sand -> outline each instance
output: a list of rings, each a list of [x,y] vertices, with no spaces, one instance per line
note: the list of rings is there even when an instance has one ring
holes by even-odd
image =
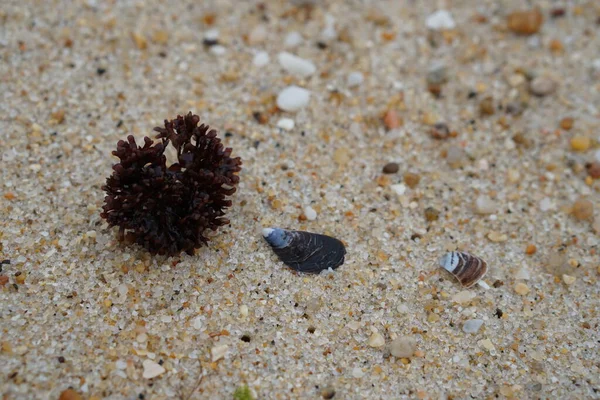
[[[587,175],[586,164],[600,161],[600,77],[598,4],[593,1],[563,1],[564,15],[550,2],[537,1],[545,20],[537,33],[524,37],[506,29],[507,14],[524,6],[519,1],[371,2],[333,0],[319,3],[310,11],[286,1],[249,2],[74,1],[3,0],[0,9],[0,87],[0,260],[7,260],[0,273],[0,391],[5,399],[167,399],[228,399],[243,385],[258,399],[599,398],[600,356],[598,349],[600,181]],[[194,256],[152,257],[140,247],[123,247],[100,216],[104,196],[101,187],[117,159],[110,155],[117,141],[131,134],[140,139],[163,121],[192,110],[213,127],[244,162],[240,185],[228,214],[231,222]],[[275,226],[334,235],[347,245],[346,261],[338,270],[320,275],[298,275],[280,262],[261,237],[262,228]],[[487,290],[477,286],[465,289],[436,262],[447,250],[471,251],[488,262]],[[297,112],[277,111],[276,94],[291,84],[310,90],[309,105]],[[283,50],[314,63],[317,71],[305,77],[289,74],[277,61]],[[426,18],[444,7],[456,26],[427,30]],[[299,32],[303,41],[290,49],[283,44],[288,33]],[[484,322],[475,333],[464,333],[463,324],[476,318]],[[445,123],[449,130],[438,139],[430,135],[435,123]],[[255,66],[252,59],[262,50],[270,56],[267,65]],[[398,172],[384,175],[381,170],[389,161],[399,164]],[[551,80],[534,85],[542,96],[530,93],[534,79]],[[573,212],[577,199],[590,201]]]

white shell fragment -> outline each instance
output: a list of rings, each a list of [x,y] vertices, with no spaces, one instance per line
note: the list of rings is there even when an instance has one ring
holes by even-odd
[[[263,236],[272,249],[281,261],[296,271],[317,274],[325,270],[338,268],[344,261],[346,251],[342,242],[335,238],[319,234],[301,231],[295,231],[278,228],[265,228],[263,231]]]
[[[293,119],[287,118],[281,118],[277,123],[277,127],[282,129],[288,131],[292,130],[295,126],[295,122]]]
[[[426,24],[427,28],[434,30],[454,29],[457,26],[451,14],[446,10],[441,9],[435,12],[427,17]]]
[[[310,61],[299,57],[287,52],[281,52],[278,56],[278,60],[281,66],[288,72],[292,74],[297,75],[301,77],[307,77],[315,73],[317,67]]]
[[[281,110],[290,112],[294,112],[298,111],[308,105],[310,98],[310,92],[303,88],[296,86],[289,86],[280,92],[276,100],[276,104]]]
[[[480,258],[465,252],[454,251],[445,254],[439,261],[439,265],[450,273],[465,287],[471,287],[481,279],[483,278],[487,271],[487,263]]]
[[[147,379],[151,379],[156,377],[166,372],[165,368],[160,365],[157,363],[151,360],[147,359],[148,360],[144,360],[143,365],[142,363],[144,369],[143,374],[143,378]]]
[[[483,320],[479,319],[472,319],[465,321],[465,322],[462,329],[464,333],[475,333],[480,329],[484,322]]]

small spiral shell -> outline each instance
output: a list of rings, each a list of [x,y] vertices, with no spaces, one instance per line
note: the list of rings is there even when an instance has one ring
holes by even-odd
[[[477,256],[464,252],[454,251],[445,254],[439,261],[439,265],[450,273],[465,287],[471,287],[481,279],[483,278],[487,271],[487,263]]]

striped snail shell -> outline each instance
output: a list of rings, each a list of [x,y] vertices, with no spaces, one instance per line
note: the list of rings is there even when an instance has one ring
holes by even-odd
[[[439,265],[450,273],[465,287],[471,287],[481,279],[483,278],[487,271],[487,263],[480,258],[467,252],[454,251],[445,254],[439,261]]]

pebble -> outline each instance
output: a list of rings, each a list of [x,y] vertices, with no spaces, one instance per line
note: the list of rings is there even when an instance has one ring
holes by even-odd
[[[284,46],[290,48],[295,47],[302,43],[303,42],[303,38],[301,34],[298,32],[294,31],[287,34],[284,40]]]
[[[384,117],[384,123],[386,127],[388,130],[392,130],[398,128],[401,124],[401,120],[397,113],[394,109],[389,109],[386,113]]]
[[[378,332],[373,332],[368,341],[368,345],[371,347],[381,347],[385,345],[385,340],[383,336]]]
[[[278,56],[278,60],[281,66],[288,72],[292,74],[297,75],[301,77],[307,77],[315,73],[317,67],[311,61],[304,59],[287,52],[281,52]]]
[[[391,354],[395,357],[402,358],[408,358],[413,356],[416,350],[417,344],[416,340],[414,338],[406,336],[396,338],[390,345],[390,350]]]
[[[456,168],[460,167],[463,163],[465,159],[465,151],[460,147],[453,145],[448,148],[446,155],[446,159],[448,163],[452,168]]]
[[[416,174],[408,172],[406,173],[405,173],[403,177],[404,181],[408,187],[413,188],[415,187],[419,184],[420,180],[420,176]]]
[[[259,67],[265,66],[266,65],[270,62],[270,58],[268,53],[265,51],[260,51],[254,55],[253,61],[253,65]]]
[[[406,190],[406,186],[403,184],[395,184],[390,186],[390,187],[397,195],[401,196],[405,194]]]
[[[520,181],[521,177],[519,170],[515,169],[509,169],[507,173],[507,177],[509,182],[512,183],[516,183]]]
[[[211,354],[212,362],[215,362],[221,359],[227,354],[228,350],[228,345],[216,345],[218,346],[214,346],[211,350]]]
[[[461,304],[467,303],[474,299],[476,295],[473,291],[464,290],[456,294],[452,297],[452,301],[456,303]]]
[[[479,319],[472,319],[465,321],[465,322],[462,329],[464,333],[475,333],[480,329],[484,322],[483,320]]]
[[[497,210],[497,206],[495,202],[487,196],[479,195],[475,202],[475,212],[482,215],[495,213]]]
[[[246,318],[249,314],[249,310],[248,306],[244,304],[245,305],[241,305],[239,309],[240,315],[242,318]]]
[[[429,15],[426,20],[426,24],[427,28],[434,30],[448,30],[453,29],[457,26],[451,14],[446,10],[441,9]]]
[[[570,143],[572,150],[580,152],[584,152],[586,151],[591,147],[592,143],[591,139],[589,137],[581,135],[576,135],[571,139]]]
[[[355,378],[360,378],[364,376],[365,374],[360,367],[354,367],[352,371],[352,376]]]
[[[448,78],[447,73],[447,68],[445,64],[440,61],[436,61],[431,64],[428,69],[426,79],[428,84],[433,85],[440,85],[446,82]]]
[[[539,206],[541,211],[545,212],[553,209],[554,208],[554,204],[550,198],[546,197],[540,201],[540,202]]]
[[[279,93],[276,100],[276,104],[281,110],[291,112],[295,112],[303,108],[308,105],[310,98],[310,92],[303,88],[296,86],[288,86]]]
[[[363,83],[364,79],[363,73],[359,72],[352,72],[348,75],[347,82],[348,87],[354,87],[359,86]]]
[[[439,219],[440,211],[432,207],[427,207],[424,212],[425,217],[428,222],[431,222],[436,221]]]
[[[480,114],[485,115],[493,115],[495,111],[493,97],[489,96],[488,96],[481,101],[479,105]]]
[[[590,201],[582,197],[581,197],[575,201],[572,207],[572,213],[576,219],[582,221],[591,219],[593,216],[593,203]]]
[[[333,399],[336,393],[334,388],[330,386],[329,387],[323,388],[321,391],[321,397],[326,400]]]
[[[219,37],[219,30],[215,29],[210,29],[204,33],[204,40],[207,41],[214,42],[218,41]]]
[[[526,284],[522,283],[517,283],[514,288],[515,292],[520,295],[524,295],[528,294],[530,290],[528,286]]]
[[[198,316],[194,318],[192,322],[192,325],[194,329],[199,330],[202,328],[203,324],[202,317],[200,316]]]
[[[293,119],[287,118],[281,118],[277,123],[277,127],[282,129],[288,131],[292,130],[295,126],[295,122]]]
[[[530,278],[530,274],[527,268],[523,267],[519,269],[515,275],[515,279],[522,280],[529,280]]]
[[[147,379],[151,379],[161,375],[162,374],[167,371],[162,366],[152,360],[146,359],[143,363],[143,378]]]
[[[508,236],[507,235],[497,231],[490,231],[487,236],[490,241],[497,243],[504,242],[508,240]]]
[[[563,281],[566,285],[570,285],[574,283],[576,281],[576,277],[565,274],[563,274],[562,277]]]
[[[561,120],[559,124],[561,128],[565,130],[571,130],[574,124],[574,119],[570,117],[566,117],[562,119]]]
[[[398,172],[399,170],[399,166],[397,163],[391,162],[389,163],[388,163],[383,167],[382,172],[386,174],[393,174]]]
[[[312,207],[308,206],[307,205],[304,209],[304,214],[307,220],[312,221],[316,219],[317,217],[317,213]]]
[[[530,83],[529,89],[531,93],[537,96],[541,97],[546,96],[553,93],[556,89],[557,85],[555,81],[549,77],[545,76],[540,76],[533,79]]]
[[[600,162],[592,162],[585,165],[588,174],[591,178],[596,179],[600,179]]]
[[[515,33],[522,35],[531,35],[537,33],[540,29],[543,23],[543,16],[539,9],[537,9],[522,11],[517,11],[510,13],[507,17],[507,23],[508,29]]]
[[[267,28],[263,25],[257,25],[250,33],[248,37],[248,43],[251,45],[256,45],[262,43],[266,39],[267,35]]]
[[[83,398],[79,393],[72,389],[67,389],[60,393],[58,400],[82,400]]]
[[[478,343],[487,350],[490,351],[494,351],[495,349],[495,348],[492,342],[488,339],[485,339],[478,342]]]
[[[446,123],[436,123],[431,129],[429,133],[431,137],[438,140],[442,140],[447,139],[450,135],[450,130]]]
[[[217,45],[210,47],[210,52],[215,55],[223,55],[225,52],[226,54],[226,49],[224,46],[220,45]]]

